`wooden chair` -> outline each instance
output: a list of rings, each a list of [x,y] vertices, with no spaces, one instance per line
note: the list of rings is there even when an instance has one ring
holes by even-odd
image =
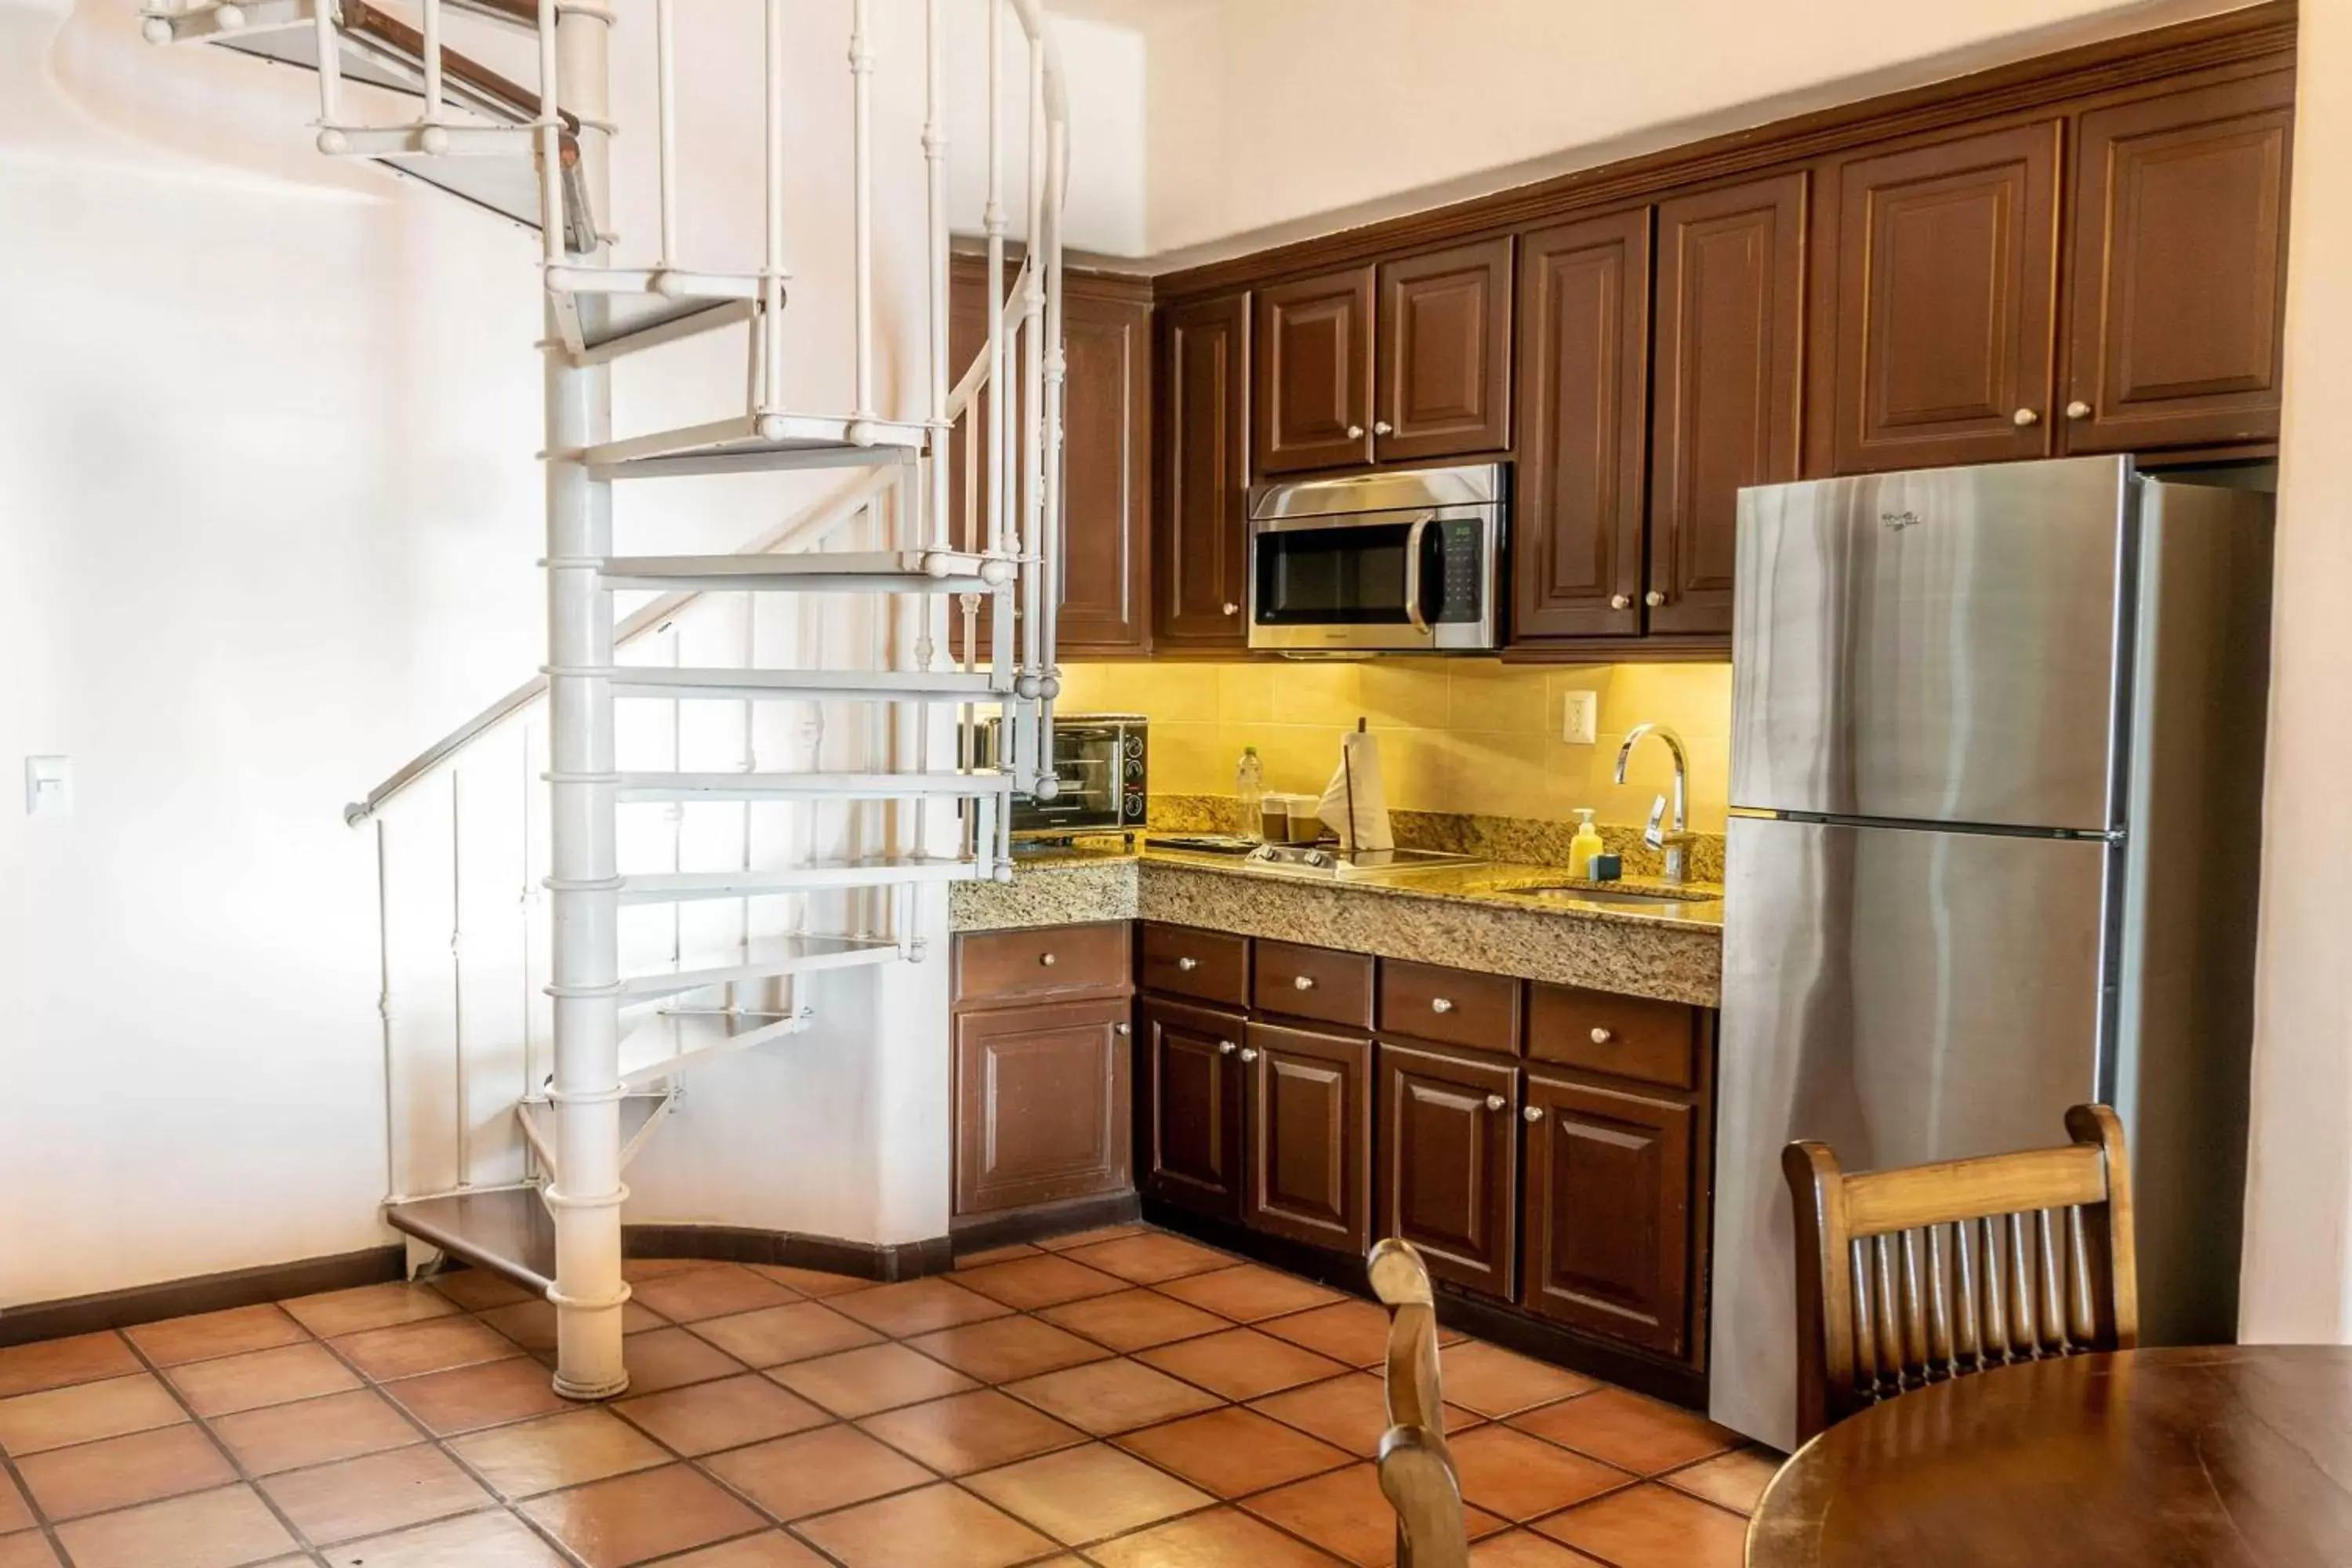
[[[1798,1310],[1798,1436],[1801,1442],[1857,1410],[1935,1382],[2009,1363],[2132,1347],[2137,1340],[2137,1284],[2128,1165],[2119,1121],[2109,1107],[2092,1104],[2066,1111],[2070,1146],[1846,1175],[1830,1148],[1813,1141],[1789,1144],[1782,1159],[1795,1209]]]
[[[1468,1542],[1460,1485],[1444,1438],[1437,1328],[1430,1277],[1415,1248],[1401,1239],[1386,1238],[1374,1245],[1368,1261],[1372,1289],[1391,1314],[1384,1377],[1389,1426],[1378,1447],[1377,1471],[1380,1486],[1398,1517],[1397,1568],[1467,1568]]]

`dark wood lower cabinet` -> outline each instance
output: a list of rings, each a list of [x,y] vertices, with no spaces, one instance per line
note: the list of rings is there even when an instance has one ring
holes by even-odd
[[[958,1138],[955,1154],[955,1210],[964,1215],[1063,1201],[1125,1189],[1130,1181],[1129,1087],[1129,1003],[1123,998],[968,1012],[955,1019],[955,1053]]]
[[[1246,1035],[1248,1154],[1243,1221],[1274,1236],[1361,1254],[1370,1243],[1371,1045],[1369,1040],[1252,1022]]]
[[[1518,1073],[1516,1062],[1437,1048],[1402,1046],[1382,1039],[1378,1047],[1381,1230],[1412,1243],[1437,1278],[1507,1300],[1513,1293],[1517,1232],[1516,1202],[1519,1113]]]
[[[1240,1016],[1150,997],[1138,1007],[1142,1089],[1140,1184],[1151,1196],[1214,1217],[1235,1218],[1241,1214],[1244,1161],[1242,1041],[1247,1024]]]
[[[1528,1135],[1525,1209],[1525,1268],[1518,1298],[1521,1307],[1571,1325],[1677,1357],[1687,1353],[1692,1335],[1691,1239],[1697,1108],[1685,1100],[1530,1074],[1525,1089]]]

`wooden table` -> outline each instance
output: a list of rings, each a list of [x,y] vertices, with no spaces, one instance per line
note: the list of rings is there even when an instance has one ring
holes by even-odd
[[[1945,1565],[2126,1565],[2146,1568],[2344,1568],[2352,1563],[2352,1347],[2221,1347],[2098,1354],[2004,1368],[1931,1386],[1864,1411],[1805,1446],[1772,1482],[1755,1513],[1748,1542],[1748,1568],[1941,1568]]]

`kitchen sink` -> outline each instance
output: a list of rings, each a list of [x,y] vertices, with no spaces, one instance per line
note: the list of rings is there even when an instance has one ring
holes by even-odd
[[[1720,894],[1702,891],[1676,892],[1664,889],[1601,887],[1580,883],[1524,885],[1497,889],[1508,895],[1553,901],[1590,903],[1648,912],[1671,912],[1694,904],[1718,900]]]

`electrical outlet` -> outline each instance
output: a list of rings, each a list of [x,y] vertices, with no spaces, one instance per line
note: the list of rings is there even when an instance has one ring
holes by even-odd
[[[1597,742],[1598,723],[1598,692],[1591,690],[1571,690],[1565,694],[1563,711],[1562,741],[1571,744],[1593,744]]]

